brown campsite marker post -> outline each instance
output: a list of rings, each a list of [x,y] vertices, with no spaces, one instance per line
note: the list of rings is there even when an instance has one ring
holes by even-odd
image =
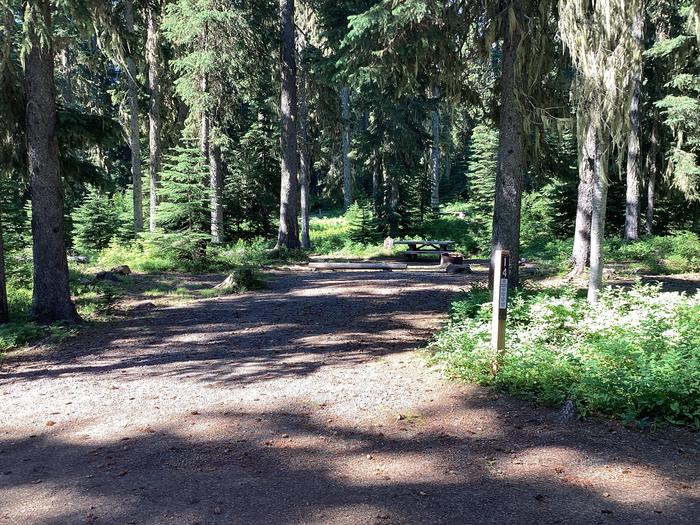
[[[500,356],[505,348],[505,334],[507,311],[508,280],[510,256],[508,250],[496,250],[494,259],[493,300],[492,323],[492,333],[491,346],[495,353],[492,365],[492,372],[495,376],[498,371]]]

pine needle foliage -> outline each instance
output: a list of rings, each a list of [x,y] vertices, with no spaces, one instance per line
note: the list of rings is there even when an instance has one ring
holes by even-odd
[[[73,233],[74,244],[79,253],[95,252],[106,248],[110,243],[118,229],[119,216],[110,199],[107,195],[93,188],[88,193],[79,207],[73,212],[72,219],[74,228]]]
[[[161,200],[157,208],[158,220],[164,230],[160,240],[163,247],[175,252],[178,259],[195,268],[205,262],[207,242],[210,238],[209,229],[210,214],[209,210],[210,192],[208,185],[208,169],[196,144],[186,143],[172,149],[170,154],[166,156],[161,174],[159,193]]]
[[[498,131],[488,126],[480,125],[474,128],[468,147],[468,160],[466,175],[469,200],[486,222],[491,220],[492,215],[496,173],[497,167]]]
[[[665,175],[670,186],[681,193],[689,201],[700,201],[700,122],[697,117],[700,110],[700,50],[697,44],[700,34],[696,25],[698,3],[692,4],[686,1],[679,6],[679,15],[687,17],[688,23],[681,27],[682,33],[666,39],[657,41],[645,54],[655,67],[667,71],[668,81],[661,88],[663,96],[653,104],[659,110],[664,124],[675,139],[666,152],[667,168]]]
[[[370,244],[378,242],[381,238],[380,225],[374,213],[372,204],[370,200],[365,198],[359,198],[351,205],[346,214],[349,225],[349,236],[352,241],[359,244]]]

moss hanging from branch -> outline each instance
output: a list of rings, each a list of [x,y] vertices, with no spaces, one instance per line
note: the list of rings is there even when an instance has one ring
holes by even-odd
[[[600,0],[593,2],[586,0],[559,0],[559,31],[563,44],[569,52],[574,66],[578,72],[574,87],[574,95],[578,103],[579,130],[586,130],[589,122],[593,122],[599,134],[610,138],[612,144],[622,147],[626,138],[629,125],[628,111],[632,90],[631,76],[634,71],[633,65],[639,63],[641,50],[631,37],[634,17],[643,7],[643,0]]]

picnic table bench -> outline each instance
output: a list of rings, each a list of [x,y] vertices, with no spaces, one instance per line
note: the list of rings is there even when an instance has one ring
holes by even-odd
[[[407,245],[408,249],[402,253],[407,256],[409,260],[417,260],[418,255],[435,255],[440,256],[445,253],[452,251],[454,247],[455,242],[450,240],[402,240],[400,241],[394,241],[394,244]]]

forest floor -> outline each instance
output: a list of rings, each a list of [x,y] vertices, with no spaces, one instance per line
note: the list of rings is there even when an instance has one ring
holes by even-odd
[[[697,434],[677,427],[643,433],[606,419],[560,423],[558,410],[537,407],[481,387],[443,381],[439,370],[427,366],[419,349],[444,320],[452,298],[469,283],[486,279],[484,272],[463,276],[417,272],[278,273],[263,291],[159,307],[157,295],[145,281],[138,297],[131,297],[128,312],[109,323],[91,327],[59,346],[12,352],[0,364],[0,524],[296,524],[305,523],[360,524],[469,523],[662,524],[695,522],[700,512],[700,445]],[[180,277],[180,290],[209,287],[222,277]]]

